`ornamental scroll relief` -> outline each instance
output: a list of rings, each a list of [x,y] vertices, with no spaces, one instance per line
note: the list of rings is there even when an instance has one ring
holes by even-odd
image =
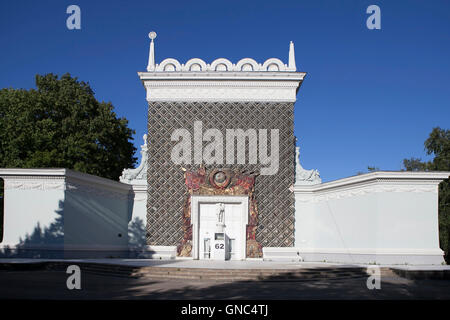
[[[262,257],[262,246],[256,239],[256,233],[258,222],[258,215],[257,202],[254,196],[254,190],[255,180],[258,174],[254,172],[245,172],[228,169],[215,169],[208,172],[201,166],[197,171],[188,171],[184,170],[185,183],[188,191],[183,208],[183,237],[181,242],[177,247],[177,256],[184,257],[192,257],[192,238],[191,209],[191,195],[247,195],[249,198],[249,217],[246,229],[246,258],[258,258]]]

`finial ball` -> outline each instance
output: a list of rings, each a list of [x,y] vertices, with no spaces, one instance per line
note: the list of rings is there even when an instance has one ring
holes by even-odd
[[[152,40],[154,40],[157,36],[156,32],[152,31],[151,31],[148,36],[150,36],[148,37]]]

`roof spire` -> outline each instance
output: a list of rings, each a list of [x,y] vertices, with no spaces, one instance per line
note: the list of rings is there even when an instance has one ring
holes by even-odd
[[[291,71],[296,71],[295,54],[294,48],[294,44],[293,41],[290,41],[289,58],[289,63],[288,67],[290,70]]]
[[[155,65],[154,46],[154,40],[157,36],[156,32],[152,31],[148,35],[151,40],[150,47],[148,64],[147,69],[147,71],[154,71],[155,69]]]

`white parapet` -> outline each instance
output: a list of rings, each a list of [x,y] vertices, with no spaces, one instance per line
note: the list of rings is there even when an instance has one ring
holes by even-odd
[[[184,64],[173,58],[164,59],[159,64],[155,63],[155,47],[154,40],[156,36],[156,32],[152,32],[148,35],[151,39],[147,72],[137,72],[146,89],[148,101],[259,101],[282,102],[296,102],[296,93],[306,74],[302,72],[297,72],[295,60],[294,43],[290,42],[288,64],[284,64],[279,58],[271,58],[260,64],[252,58],[243,58],[236,63],[224,58],[220,58],[208,63],[198,58],[190,59]]]
[[[450,176],[450,172],[392,172],[380,171],[314,185],[295,185],[293,189],[295,196],[295,248],[292,252],[292,257],[296,251],[306,261],[321,261],[355,263],[405,264],[439,264],[443,262],[443,252],[439,247],[438,210],[438,184]]]

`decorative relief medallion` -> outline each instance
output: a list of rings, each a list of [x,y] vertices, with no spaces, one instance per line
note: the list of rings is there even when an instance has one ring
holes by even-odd
[[[224,189],[229,185],[231,178],[231,172],[230,170],[216,169],[209,174],[209,181],[212,186],[218,189]]]
[[[192,254],[192,246],[191,199],[191,195],[248,195],[250,203],[248,224],[246,230],[247,251],[246,256],[249,258],[258,258],[262,257],[262,246],[256,239],[256,233],[258,222],[258,215],[257,202],[254,196],[254,191],[255,179],[258,174],[254,172],[250,172],[226,169],[214,169],[207,173],[202,166],[196,171],[189,171],[185,170],[184,174],[185,182],[188,192],[183,209],[183,237],[181,242],[177,247],[177,255],[183,257],[190,257]]]

